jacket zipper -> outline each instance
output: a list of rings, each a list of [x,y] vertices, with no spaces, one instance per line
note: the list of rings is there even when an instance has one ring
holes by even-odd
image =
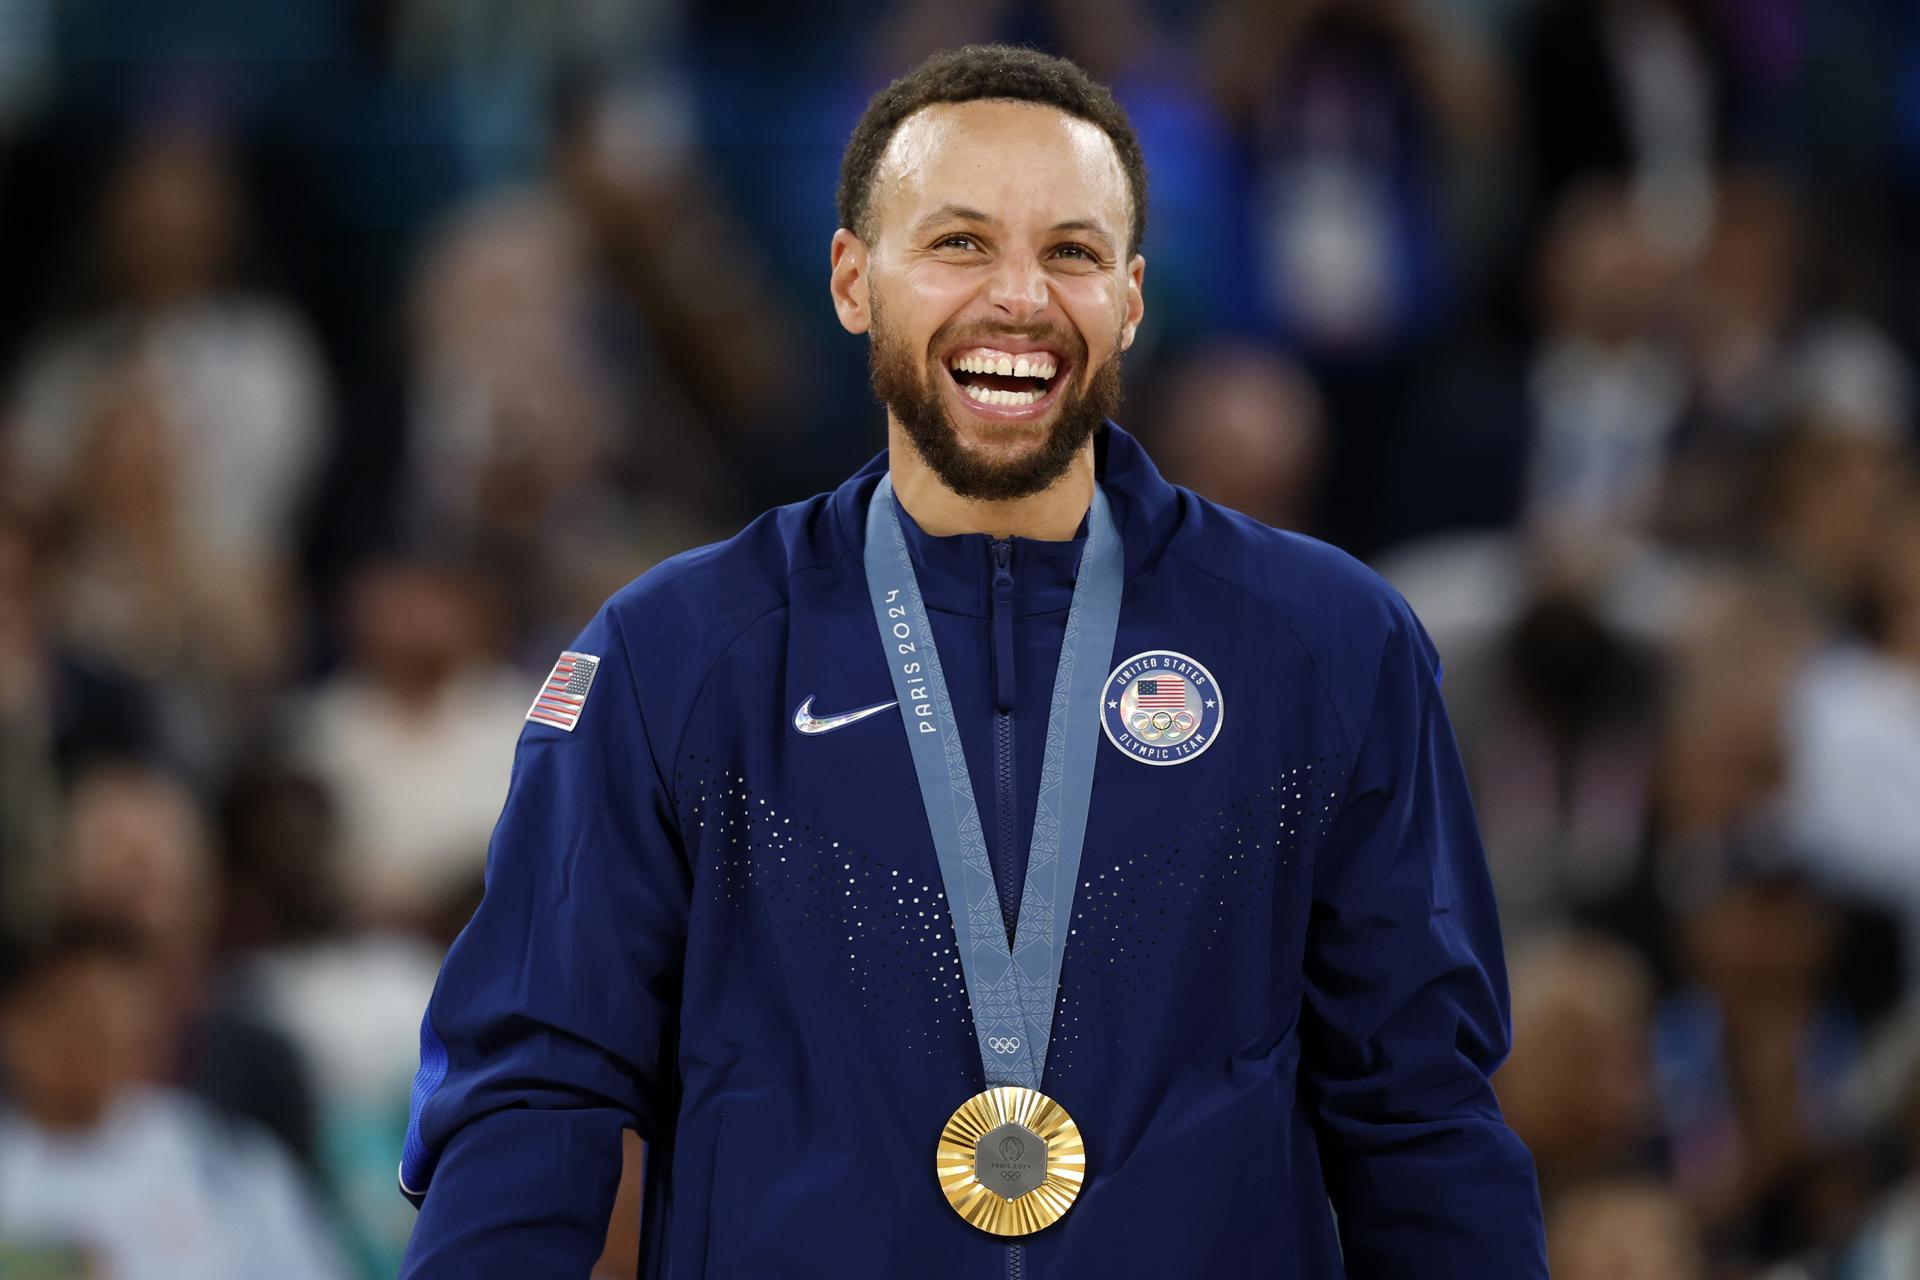
[[[1015,876],[1015,849],[1017,808],[1015,790],[1013,712],[1016,694],[1014,656],[1014,582],[1011,565],[1012,549],[1011,540],[995,540],[990,544],[994,571],[991,601],[992,671],[994,690],[998,852],[996,882],[1010,949],[1014,945],[1020,889]],[[1025,1280],[1024,1247],[1016,1242],[1007,1245],[1006,1280]]]
[[[1015,793],[1013,712],[1015,699],[1014,633],[1014,581],[1011,567],[1012,545],[1009,540],[995,540],[990,544],[994,571],[991,602],[992,676],[994,684],[997,833],[996,884],[1010,949],[1014,943],[1020,887],[1015,877],[1016,801]]]

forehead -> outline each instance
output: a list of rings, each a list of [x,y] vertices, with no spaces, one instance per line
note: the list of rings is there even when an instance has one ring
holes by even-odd
[[[906,119],[897,128],[874,174],[873,209],[880,232],[907,227],[927,212],[949,203],[972,207],[1014,226],[1037,219],[1047,224],[1074,218],[1097,219],[1119,240],[1127,233],[1130,194],[1114,143],[1099,126],[1049,106],[1001,99],[929,105]]]

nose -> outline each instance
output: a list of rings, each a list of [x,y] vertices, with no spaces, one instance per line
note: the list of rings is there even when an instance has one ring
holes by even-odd
[[[1048,281],[1039,261],[1029,256],[1009,254],[1000,259],[988,284],[987,301],[1014,323],[1027,323],[1050,305],[1051,297]]]

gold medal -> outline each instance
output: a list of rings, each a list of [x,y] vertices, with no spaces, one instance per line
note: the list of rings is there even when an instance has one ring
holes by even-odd
[[[1041,1091],[1018,1086],[1000,1086],[972,1096],[955,1111],[941,1132],[936,1155],[936,1176],[949,1203],[969,1224],[1000,1237],[1028,1236],[1058,1221],[1074,1203],[1085,1175],[1085,1151],[1080,1132],[1064,1108]]]

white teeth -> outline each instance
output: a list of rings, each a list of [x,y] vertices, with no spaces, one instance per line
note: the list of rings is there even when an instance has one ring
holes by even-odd
[[[1058,369],[1052,356],[1044,353],[1027,353],[1016,356],[1009,354],[988,355],[975,353],[956,358],[950,362],[950,367],[957,372],[1051,379]]]
[[[1043,397],[1044,393],[1037,391],[1015,391],[991,390],[976,386],[968,386],[963,389],[969,397],[983,404],[1015,407],[1033,404]]]

